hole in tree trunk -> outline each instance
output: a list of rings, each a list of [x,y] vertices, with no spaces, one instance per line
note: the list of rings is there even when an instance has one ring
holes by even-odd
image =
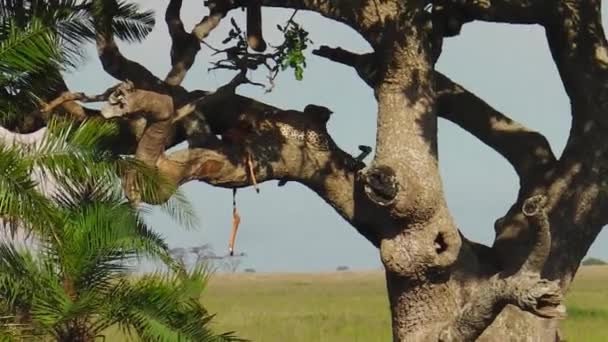
[[[446,251],[447,249],[447,243],[446,243],[444,238],[443,233],[439,233],[436,238],[434,242],[434,246],[437,254],[440,254]]]
[[[366,182],[365,191],[369,198],[376,203],[382,206],[387,206],[392,204],[398,192],[398,187],[394,170],[387,166],[381,165],[372,168],[365,174]]]

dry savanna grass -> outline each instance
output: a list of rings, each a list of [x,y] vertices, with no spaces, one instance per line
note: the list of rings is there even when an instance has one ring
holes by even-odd
[[[203,301],[210,311],[217,313],[215,329],[237,331],[239,336],[255,341],[270,342],[278,341],[303,342],[317,341],[356,342],[390,341],[390,320],[385,292],[383,276],[380,272],[340,272],[336,273],[300,274],[217,274],[213,276]],[[567,300],[569,315],[562,325],[567,341],[602,342],[608,341],[608,267],[598,266],[581,267]]]

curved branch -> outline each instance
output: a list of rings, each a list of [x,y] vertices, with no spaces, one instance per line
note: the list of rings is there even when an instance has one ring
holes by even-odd
[[[6,129],[15,133],[26,134],[35,132],[45,127],[50,119],[51,112],[56,115],[68,117],[79,122],[91,117],[96,117],[100,115],[98,110],[85,107],[75,101],[83,100],[81,98],[87,95],[70,93],[68,88],[63,78],[59,77],[54,84],[49,85],[49,93],[41,94],[38,103],[41,108],[32,110],[19,117],[14,120],[5,120],[1,125]]]
[[[455,341],[472,341],[479,337],[487,327],[491,325],[494,320],[507,304],[512,304],[523,310],[544,318],[565,318],[565,306],[561,304],[563,299],[560,287],[559,281],[550,281],[541,277],[541,273],[548,256],[551,246],[551,234],[546,209],[547,197],[543,195],[536,195],[527,199],[522,206],[522,212],[537,230],[537,238],[525,262],[515,274],[510,274],[502,272],[492,277],[475,288],[476,290],[473,296],[464,306],[454,321],[443,329],[438,340],[442,342]]]
[[[164,88],[162,81],[146,68],[142,65],[123,56],[118,47],[114,39],[112,31],[112,16],[108,13],[98,14],[94,16],[94,21],[96,32],[96,44],[98,55],[104,70],[110,75],[118,80],[125,81],[129,80],[135,83],[138,88],[156,90]]]
[[[252,155],[253,169],[256,179],[259,183],[271,180],[287,180],[301,183],[315,192],[329,204],[375,246],[379,246],[380,240],[378,234],[371,229],[371,213],[375,208],[355,204],[356,200],[364,198],[357,183],[357,172],[344,165],[354,162],[354,158],[343,152],[326,155],[319,154],[299,148],[285,146],[280,148],[282,156],[276,159],[263,157],[263,153],[273,154],[271,151],[254,150]],[[253,186],[250,171],[246,163],[243,150],[229,144],[222,143],[212,147],[181,150],[160,159],[156,164],[160,172],[175,184],[180,185],[194,180],[225,188],[237,188]]]
[[[326,46],[322,46],[318,49],[313,51],[313,54],[330,60],[342,64],[353,67],[361,79],[372,88],[375,87],[377,80],[376,78],[377,74],[377,66],[374,59],[375,53],[359,54],[339,48],[333,48]]]
[[[216,186],[230,188],[245,187],[253,185],[252,171],[257,182],[272,180],[300,182],[313,190],[338,211],[340,215],[350,222],[369,240],[378,247],[380,241],[378,234],[369,229],[372,210],[379,210],[373,206],[368,206],[357,173],[365,165],[342,150],[334,143],[324,125],[329,117],[327,108],[310,105],[302,112],[280,109],[237,95],[222,94],[216,101],[203,101],[199,104],[205,113],[215,113],[209,118],[214,134],[222,135],[222,140],[209,142],[206,146],[177,151],[159,159],[156,164],[160,171],[177,186],[193,180],[202,181]]]
[[[473,94],[444,75],[437,72],[436,77],[437,106],[438,116],[446,119],[456,124],[470,133],[499,153],[511,163],[520,178],[521,182],[527,181],[527,176],[552,164],[556,161],[555,157],[547,140],[542,134],[531,130],[519,123],[512,120],[496,110],[484,101]]]
[[[456,124],[473,135],[507,159],[518,173],[522,182],[526,181],[528,175],[554,163],[556,159],[547,140],[542,134],[531,130],[519,123],[512,120],[492,107],[484,101],[440,72],[435,72],[435,89],[437,96],[437,115]],[[313,54],[353,67],[367,84],[373,87],[376,83],[376,67],[373,54],[356,54],[340,48],[333,48],[322,46]]]
[[[171,54],[171,60],[172,68],[165,78],[165,82],[171,86],[176,86],[182,83],[189,69],[191,68],[200,49],[200,42],[208,36],[212,30],[218,26],[222,18],[226,15],[227,11],[224,6],[209,5],[210,14],[202,19],[193,29],[191,33],[186,32],[180,16],[180,12],[182,5],[182,0],[171,0],[167,8],[165,18],[172,41]]]
[[[443,0],[438,3],[438,9],[446,12],[444,17],[449,20],[458,20],[461,24],[475,20],[516,24],[542,24],[548,7],[553,5],[543,0],[487,0],[483,1],[473,0]],[[448,26],[454,26],[456,23],[448,23]]]
[[[543,268],[551,249],[551,236],[549,219],[545,208],[547,200],[547,197],[543,195],[536,195],[529,198],[523,203],[522,212],[528,219],[533,227],[535,227],[537,232],[537,238],[528,257],[520,269],[526,271],[540,273]]]
[[[368,24],[373,21],[368,18],[373,18],[380,20],[376,15],[369,16],[369,13],[374,10],[369,1],[365,0],[258,0],[263,7],[270,7],[306,10],[316,12],[325,17],[345,24],[356,29],[362,28],[363,19],[367,14]],[[247,0],[208,0],[207,4],[223,5],[231,9],[247,6]]]

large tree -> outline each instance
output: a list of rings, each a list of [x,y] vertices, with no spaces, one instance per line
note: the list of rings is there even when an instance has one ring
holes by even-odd
[[[95,97],[60,89],[46,98],[46,105],[6,128],[25,133],[43,128],[50,113],[82,120],[89,116],[120,117],[122,136],[111,148],[116,153],[133,154],[144,163],[154,166],[177,186],[196,179],[219,187],[238,188],[269,180],[296,181],[312,189],[379,250],[385,268],[395,341],[535,340],[550,341],[558,339],[556,319],[564,314],[560,296],[567,290],[586,251],[606,223],[604,181],[606,146],[603,113],[608,99],[604,80],[607,76],[608,48],[601,23],[599,0],[486,0],[426,0],[207,0],[208,14],[189,32],[180,19],[181,0],[169,0],[165,17],[171,39],[171,70],[163,79],[120,53],[112,28],[122,22],[114,17],[125,4],[112,1],[85,1],[83,6],[91,15],[98,55],[105,71],[122,83]],[[320,47],[315,54],[352,67],[372,90],[378,104],[375,158],[368,165],[338,148],[325,128],[331,111],[311,104],[302,112],[281,109],[235,94],[235,88],[248,81],[244,71],[272,61],[293,69],[301,77],[300,51],[307,38],[295,24],[285,28],[286,44],[267,53],[259,27],[259,5],[312,11],[351,27],[370,44],[374,52],[360,55],[335,47]],[[441,53],[443,38],[459,34],[463,24],[476,20],[516,24],[535,24],[544,27],[553,58],[571,102],[572,124],[567,144],[560,158],[555,156],[544,136],[517,123],[433,68]],[[520,178],[520,188],[515,204],[495,223],[496,238],[491,248],[468,241],[459,231],[448,211],[438,170],[437,117],[452,121],[509,160]],[[201,42],[231,10],[247,6],[247,38],[235,27],[230,38],[237,42],[218,66],[240,72],[231,82],[214,91],[188,90],[181,86],[200,49]],[[134,172],[123,178],[128,197],[134,202],[151,200],[139,192]],[[102,111],[85,108],[81,103],[108,99]],[[167,154],[166,149],[187,140],[189,147]]]

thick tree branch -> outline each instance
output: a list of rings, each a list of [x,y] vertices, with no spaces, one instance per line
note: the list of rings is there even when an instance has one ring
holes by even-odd
[[[345,219],[349,222],[374,245],[379,246],[379,237],[371,228],[370,215],[375,209],[368,207],[356,207],[355,202],[362,195],[358,189],[356,172],[344,166],[353,163],[354,159],[346,154],[338,153],[334,156],[328,155],[322,155],[284,145],[281,149],[281,154],[287,158],[270,159],[271,151],[252,150],[253,167],[257,181],[261,183],[270,180],[287,180],[302,183],[314,191],[329,204]],[[243,150],[229,144],[220,144],[215,147],[187,149],[175,152],[166,157],[159,160],[157,165],[162,174],[177,184],[181,184],[194,180],[202,181],[215,186],[230,188],[248,187],[252,185],[252,180],[247,166],[244,160],[244,154]]]
[[[605,135],[605,127],[608,127],[605,112],[608,101],[608,46],[602,25],[601,1],[561,0],[548,11],[549,18],[545,26],[547,39],[553,59],[561,77],[565,90],[569,97],[572,106],[573,126],[577,135]],[[599,123],[603,132],[587,127],[591,121]],[[594,137],[589,142],[600,141]],[[587,148],[590,152],[595,150]]]
[[[193,180],[203,181],[213,185],[232,188],[251,186],[253,182],[251,175],[252,170],[258,182],[270,180],[295,181],[305,184],[323,198],[375,245],[379,246],[379,238],[376,232],[372,231],[369,212],[377,209],[364,205],[364,194],[357,182],[357,172],[366,165],[337,147],[329,135],[325,126],[331,112],[327,108],[311,105],[307,106],[304,112],[286,111],[234,94],[235,87],[247,80],[240,74],[225,86],[176,110],[172,98],[167,95],[137,88],[129,81],[108,89],[103,95],[65,94],[51,102],[56,105],[64,101],[79,99],[94,101],[107,98],[108,102],[101,110],[104,117],[123,117],[127,119],[143,115],[148,123],[147,128],[140,135],[135,153],[136,158],[150,166],[155,166],[175,187]],[[211,135],[222,135],[222,140],[210,139],[204,147],[186,149],[164,156],[165,146],[179,142],[166,140],[171,134],[172,124],[180,120],[175,115],[181,112],[188,113],[195,107],[206,113],[212,129]],[[134,202],[150,200],[141,196],[134,172],[127,172],[123,183],[128,197]],[[152,199],[155,203],[165,201],[171,194],[166,192],[165,197]],[[355,197],[360,197],[359,207],[355,210]],[[248,155],[253,165],[248,167]]]
[[[553,164],[556,160],[548,142],[544,136],[537,132],[531,130],[507,117],[493,108],[487,103],[456,83],[440,72],[435,72],[435,89],[437,96],[437,115],[454,123],[470,133],[505,157],[513,166],[523,183],[528,175],[545,167]],[[376,85],[377,69],[373,54],[356,54],[340,48],[332,48],[322,45],[314,54],[355,68],[359,75],[368,85],[372,86]]]
[[[545,0],[487,0],[483,1],[473,0],[441,0],[436,3],[434,10],[435,14],[441,15],[446,21],[446,26],[455,29],[458,25],[475,20],[516,24],[542,24],[548,7],[553,5]]]
[[[318,49],[313,51],[313,54],[330,60],[342,64],[353,67],[363,81],[371,87],[375,87],[377,80],[377,65],[374,58],[374,53],[360,54],[355,53],[339,48],[333,48],[326,46],[322,46]]]
[[[163,82],[145,67],[138,63],[128,59],[122,55],[114,39],[112,31],[112,17],[111,13],[104,13],[103,15],[99,14],[94,16],[96,35],[96,43],[98,55],[105,71],[116,79],[123,81],[131,80],[139,88],[144,89],[155,90],[164,89]]]
[[[262,182],[270,180],[293,181],[299,182],[309,187],[335,208],[341,216],[350,222],[369,240],[375,245],[379,246],[379,237],[376,232],[369,229],[371,213],[378,208],[361,204],[366,203],[363,192],[357,181],[357,171],[364,167],[364,164],[343,151],[335,144],[327,132],[325,125],[328,116],[325,108],[311,105],[307,106],[304,112],[285,111],[235,95],[224,95],[223,99],[216,103],[208,102],[202,105],[207,110],[215,112],[215,108],[219,109],[218,117],[234,119],[215,123],[216,134],[221,134],[223,140],[212,142],[204,147],[181,150],[159,159],[157,163],[159,170],[177,186],[193,180],[203,181],[216,186],[230,188],[251,186],[254,181],[251,176],[252,171],[257,181]],[[248,161],[252,161],[252,169],[248,165]],[[355,209],[356,198],[359,206]]]
[[[264,7],[272,7],[313,11],[327,18],[346,24],[361,33],[368,32],[381,29],[380,24],[387,11],[382,7],[389,2],[385,1],[351,0],[256,0]],[[225,6],[231,9],[247,6],[247,0],[207,0],[208,4],[216,4]],[[374,38],[371,34],[368,38]]]
[[[56,115],[73,119],[80,122],[87,118],[99,116],[99,111],[85,107],[74,101],[69,99],[69,97],[77,97],[82,96],[70,93],[66,84],[62,77],[58,76],[56,80],[53,84],[48,85],[49,92],[39,94],[39,108],[30,109],[32,108],[25,109],[25,113],[14,120],[5,120],[2,124],[4,128],[15,133],[26,134],[35,132],[45,127],[51,116],[51,111]]]
[[[556,159],[547,140],[542,134],[531,130],[507,117],[476,96],[441,73],[436,72],[436,88],[438,99],[438,115],[456,124],[470,133],[499,153],[510,162],[519,176],[522,183],[529,179],[526,177],[555,163]]]
[[[57,107],[65,105],[67,103],[77,101],[86,103],[95,102],[102,102],[107,100],[117,87],[112,87],[107,89],[104,93],[96,95],[87,95],[83,93],[78,93],[64,92],[59,96],[48,103],[41,103],[42,106],[41,111],[44,113],[49,113],[56,109]]]
[[[171,57],[172,68],[164,80],[169,86],[176,86],[181,84],[187,73],[193,64],[200,47],[201,41],[207,37],[213,29],[217,27],[222,19],[226,14],[227,10],[224,6],[216,5],[211,2],[209,6],[210,14],[202,19],[193,29],[191,33],[187,32],[184,27],[180,16],[180,12],[182,5],[182,0],[171,0],[167,8],[165,18],[169,31],[172,40]]]

